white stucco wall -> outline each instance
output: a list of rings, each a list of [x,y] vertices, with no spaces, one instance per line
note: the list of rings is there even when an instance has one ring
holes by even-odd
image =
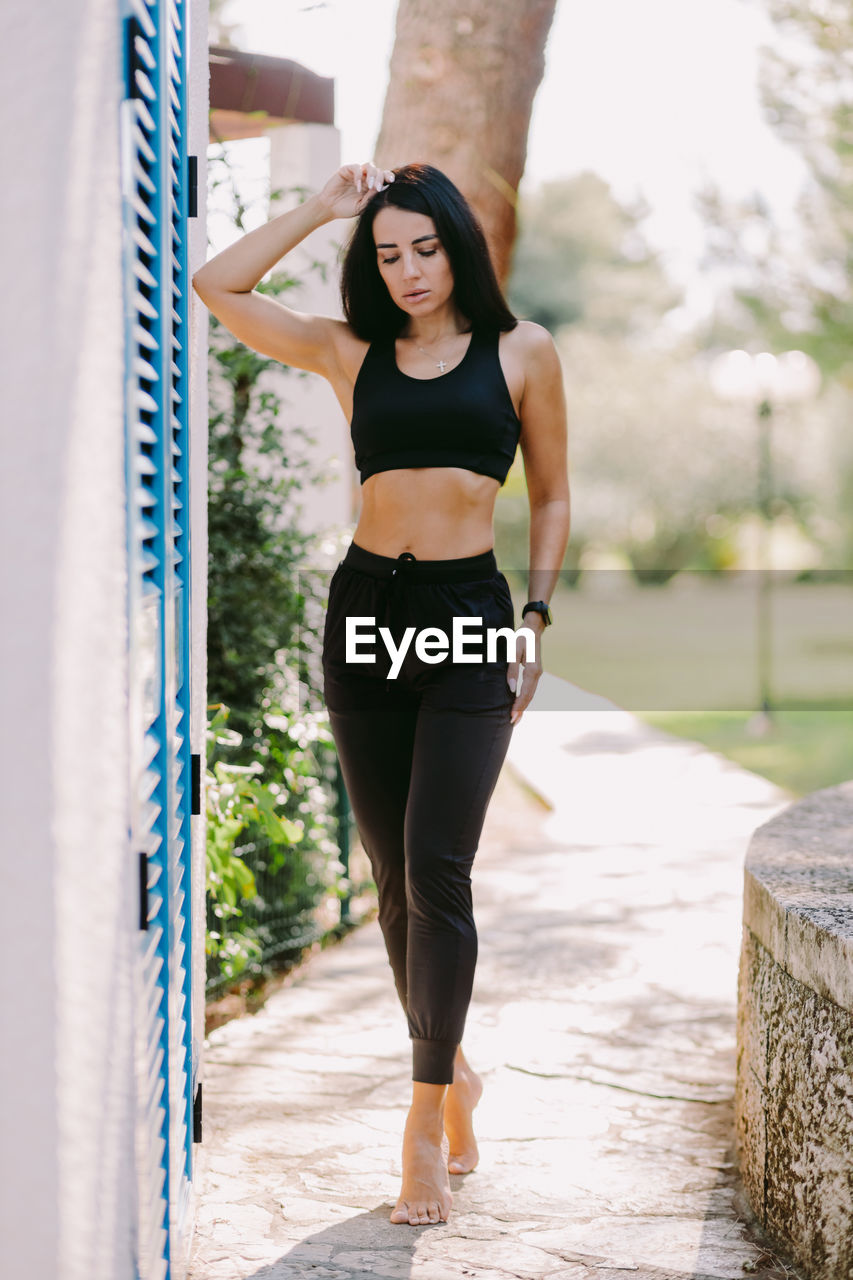
[[[303,503],[302,526],[313,532],[353,524],[357,505],[358,482],[347,420],[329,383],[318,375],[302,372],[280,377],[277,391],[287,402],[292,419],[311,432],[317,442],[310,451],[314,473],[324,478],[324,483],[305,489],[301,496]],[[300,202],[301,197],[291,189],[301,185],[316,193],[341,164],[339,129],[326,125],[293,123],[269,131],[271,190],[286,189],[282,199],[271,204],[270,219]],[[276,271],[287,269],[300,279],[300,285],[284,296],[286,304],[300,311],[342,317],[339,289],[339,247],[345,243],[353,227],[352,221],[338,219],[315,230],[277,265]],[[321,261],[326,266],[326,280],[312,264]]]
[[[0,84],[15,107],[16,127],[4,131],[4,173],[18,209],[4,209],[5,392],[2,513],[12,553],[3,556],[4,640],[0,670],[4,688],[3,783],[11,798],[4,806],[4,887],[16,909],[4,912],[4,971],[12,998],[0,1001],[0,1082],[5,1134],[0,1274],[71,1280],[129,1276],[132,1113],[130,943],[136,906],[127,845],[126,610],[120,194],[117,102],[120,90],[120,26],[115,4],[91,1],[81,6],[52,5],[49,23],[42,8],[16,3],[14,35],[0,50]]]
[[[0,1126],[1,1131],[0,1274],[36,1280],[123,1280],[132,1277],[133,1129],[131,950],[138,919],[138,864],[127,842],[128,802],[125,459],[123,420],[123,324],[118,117],[122,61],[119,0],[34,6],[14,0],[6,28],[14,36],[0,45],[0,78],[6,117],[16,123],[2,133],[3,370],[0,585],[4,623],[0,633],[0,684],[4,714],[0,766],[4,801],[0,858],[6,908],[1,934],[4,993],[0,1005]],[[194,2],[194,45],[197,65],[195,147],[203,162],[206,140],[206,7]],[[204,607],[203,482],[193,509],[195,618]],[[194,630],[194,750],[203,712],[203,627]],[[196,484],[206,473],[204,432],[192,456]],[[202,402],[203,364],[194,374],[197,413]],[[193,251],[200,259],[199,230],[194,227]]]

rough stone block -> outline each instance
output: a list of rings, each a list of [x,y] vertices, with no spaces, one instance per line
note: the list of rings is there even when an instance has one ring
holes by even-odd
[[[739,973],[736,1132],[740,1169],[752,1206],[768,1232],[790,1251],[812,1280],[848,1280],[853,1273],[853,898],[853,782],[809,795],[760,827],[751,840],[745,868],[744,929]]]

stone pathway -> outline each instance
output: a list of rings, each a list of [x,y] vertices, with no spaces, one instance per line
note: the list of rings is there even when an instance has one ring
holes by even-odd
[[[199,1196],[189,1280],[510,1280],[721,1280],[792,1275],[765,1253],[742,1220],[733,1151],[734,1026],[743,858],[751,831],[789,801],[785,793],[700,747],[650,730],[629,714],[545,675],[536,701],[554,710],[527,711],[514,734],[510,757],[495,793],[473,873],[481,955],[465,1040],[468,1057],[485,1078],[485,1095],[476,1113],[482,1163],[472,1175],[451,1178],[455,1204],[448,1224],[412,1228],[387,1221],[399,1190],[400,1138],[410,1091],[409,1043],[376,922],[310,959],[258,1014],[220,1026],[208,1039],[204,1075],[204,1144],[197,1148]]]

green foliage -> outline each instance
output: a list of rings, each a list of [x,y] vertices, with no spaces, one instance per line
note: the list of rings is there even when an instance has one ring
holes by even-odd
[[[791,271],[791,288],[807,318],[803,343],[829,376],[844,372],[853,379],[853,303],[848,286],[853,259],[853,101],[850,94],[850,51],[853,40],[853,9],[835,0],[816,5],[807,0],[765,0],[779,35],[780,47],[764,46],[761,81],[763,103],[770,123],[786,141],[797,149],[808,167],[813,184],[799,205],[808,249],[804,265]]]
[[[708,264],[728,271],[735,308],[728,317],[775,351],[795,345],[811,354],[829,379],[837,377],[853,386],[853,305],[848,284],[853,263],[853,103],[849,91],[849,53],[853,37],[853,9],[835,0],[816,5],[806,0],[762,0],[776,29],[775,39],[761,46],[760,88],[766,119],[784,142],[798,151],[810,176],[798,202],[799,235],[780,231],[765,200],[757,193],[746,199],[727,202],[713,186],[702,192],[701,204],[708,227]]]
[[[262,948],[251,926],[225,929],[224,922],[243,916],[240,901],[256,896],[255,874],[237,852],[237,839],[253,820],[260,822],[273,845],[290,845],[302,839],[302,829],[276,812],[280,799],[277,791],[264,784],[257,775],[263,767],[259,765],[244,766],[217,759],[217,748],[239,744],[240,735],[226,728],[229,709],[219,704],[209,709],[214,713],[207,726],[206,824],[207,840],[207,892],[210,913],[222,928],[208,927],[205,952],[216,962],[220,973],[229,980],[238,976],[252,959],[260,959]]]
[[[607,548],[619,549],[642,583],[664,582],[684,566],[720,567],[728,558],[706,522],[723,511],[733,517],[750,509],[754,491],[749,424],[723,417],[711,396],[694,351],[665,336],[661,321],[682,300],[641,233],[646,205],[620,206],[601,177],[586,171],[568,179],[547,183],[522,201],[519,236],[510,284],[510,299],[518,311],[554,331],[566,374],[573,504],[572,532],[560,576],[567,586],[577,581],[585,555]],[[496,541],[503,564],[518,568],[527,564],[526,516],[522,494],[512,491],[512,477],[496,508]]]
[[[853,38],[853,9],[835,0],[816,6],[805,0],[763,0],[776,28],[776,39],[762,47],[761,93],[767,119],[783,140],[798,151],[810,175],[798,202],[798,235],[778,227],[765,200],[757,193],[746,199],[728,200],[710,186],[699,199],[707,229],[706,264],[726,286],[715,314],[701,337],[708,346],[747,346],[777,351],[792,348],[804,350],[816,360],[824,375],[824,393],[809,410],[808,434],[813,452],[823,450],[825,474],[815,495],[810,529],[823,547],[825,567],[848,567],[853,561],[853,455],[849,442],[849,423],[853,397],[853,306],[849,284],[853,259],[853,104],[849,91],[849,52]]]
[[[230,707],[231,727],[248,739],[254,735],[261,720],[264,696],[278,665],[277,653],[287,647],[308,687],[307,696],[318,700],[317,679],[305,665],[303,651],[292,641],[306,626],[306,588],[318,586],[302,568],[316,556],[318,539],[299,528],[300,492],[309,482],[313,490],[327,482],[307,456],[315,438],[290,415],[278,391],[283,377],[294,379],[306,376],[241,344],[212,313],[209,328],[208,698]],[[211,186],[230,187],[233,225],[245,232],[246,214],[224,153],[210,160]],[[256,292],[276,297],[298,288],[301,281],[282,269],[257,284]],[[287,194],[279,188],[269,194],[272,200]],[[324,275],[321,263],[312,267]]]
[[[334,792],[328,781],[334,761],[333,741],[323,713],[289,712],[271,696],[266,697],[265,732],[249,765],[236,763],[229,757],[242,747],[242,736],[227,727],[229,708],[214,704],[208,727],[207,814],[208,970],[215,982],[231,981],[246,970],[257,975],[270,953],[287,950],[288,930],[296,923],[298,935],[305,934],[307,920],[319,899],[332,890],[341,897],[350,890],[337,857],[337,829]]]
[[[784,328],[804,309],[791,292],[785,244],[759,194],[742,204],[736,230],[727,221],[730,208],[714,192],[704,192],[710,263],[720,263],[738,293],[740,312],[719,310],[712,324],[693,335],[680,335],[662,323],[679,298],[640,233],[644,207],[621,208],[601,178],[586,172],[542,187],[522,201],[519,238],[510,284],[510,300],[519,312],[553,330],[565,372],[572,493],[572,530],[562,573],[568,583],[585,567],[616,556],[643,583],[662,584],[684,567],[717,571],[751,564],[752,518],[758,504],[757,427],[752,407],[721,403],[710,390],[707,368],[709,355],[724,346],[743,346],[762,331],[771,349],[795,345],[812,351],[809,333],[794,342]],[[853,486],[853,454],[848,427],[853,396],[838,388],[817,405],[777,407],[772,426],[773,504],[780,567],[844,567],[853,555],[853,523],[849,495]],[[496,506],[496,543],[502,564],[515,569],[527,566],[523,479],[515,466]],[[851,335],[823,330],[824,363],[834,363]]]
[[[755,508],[757,488],[757,424],[750,408],[724,405],[712,394],[700,353],[689,340],[658,350],[641,350],[629,342],[576,327],[561,330],[556,343],[563,363],[569,402],[573,498],[573,540],[583,549],[619,549],[641,583],[662,583],[682,568],[726,569],[737,560],[737,527]],[[775,517],[787,516],[796,525],[807,528],[811,519],[809,500],[817,483],[814,460],[809,455],[815,442],[802,431],[796,416],[779,416],[774,423]]]
[[[211,314],[209,362],[210,421],[209,425],[208,698],[214,709],[208,779],[209,988],[244,972],[259,974],[267,961],[313,930],[317,903],[332,890],[345,893],[337,843],[335,752],[322,701],[319,655],[326,573],[305,567],[320,555],[317,538],[299,528],[300,490],[323,482],[310,465],[305,448],[312,438],[287,416],[277,389],[282,376],[300,376],[241,344]],[[257,286],[258,292],[279,295],[299,282],[281,272]],[[214,184],[228,181],[225,159],[212,164]],[[234,192],[235,224],[244,230],[244,211]],[[264,377],[274,369],[275,382]]]
[[[508,288],[509,303],[517,314],[541,324],[553,332],[563,324],[581,324],[598,332],[619,335],[644,332],[656,326],[662,314],[678,303],[679,297],[644,239],[639,226],[649,210],[644,204],[627,207],[616,202],[607,183],[595,174],[587,171],[569,178],[548,182],[520,200],[519,227]]]
[[[299,492],[309,475],[308,463],[297,448],[310,437],[297,426],[289,423],[286,435],[281,422],[282,406],[279,397],[259,384],[261,375],[276,363],[237,344],[215,317],[211,317],[210,398],[213,407],[209,435],[208,684],[210,700],[230,706],[235,728],[245,735],[253,732],[263,697],[275,666],[275,655],[299,626],[305,601],[296,567],[307,558],[315,540],[297,526]],[[280,287],[258,291],[281,292]]]

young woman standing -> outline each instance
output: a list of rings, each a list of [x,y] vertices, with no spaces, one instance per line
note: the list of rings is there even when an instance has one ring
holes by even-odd
[[[242,237],[195,273],[193,286],[208,308],[246,345],[285,364],[319,373],[330,382],[349,422],[362,484],[362,504],[352,543],[331,579],[323,646],[324,693],[347,790],[379,892],[379,919],[413,1047],[413,1097],[404,1133],[402,1189],[390,1220],[414,1225],[446,1221],[452,1204],[449,1175],[470,1172],[479,1159],[471,1118],[483,1087],[460,1048],[478,952],[469,878],[485,815],[513,731],[541,676],[541,636],[568,539],[570,518],[565,409],[561,369],[552,339],[544,327],[514,318],[501,294],[481,227],[461,193],[441,171],[422,163],[387,171],[368,163],[342,166],[308,201]],[[434,647],[459,619],[479,619],[485,627],[514,629],[512,597],[494,556],[493,504],[520,444],[530,504],[529,598],[521,622],[535,637],[531,653],[520,635],[511,657],[458,658]],[[344,257],[341,284],[344,319],[296,312],[254,288],[266,273],[311,231],[336,218],[359,218]],[[433,649],[407,650],[396,671],[378,649],[373,664],[350,660],[347,619],[373,617],[400,648],[405,635],[430,631]]]

